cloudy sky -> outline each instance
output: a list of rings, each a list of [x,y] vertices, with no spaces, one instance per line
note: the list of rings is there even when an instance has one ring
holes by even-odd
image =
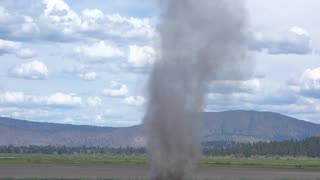
[[[155,28],[158,21],[158,11],[153,0],[64,0],[16,0],[0,0],[0,116],[4,116],[35,121],[110,126],[127,126],[141,123],[147,101],[146,92],[146,84],[152,63],[156,60],[158,35]],[[320,123],[320,25],[319,21],[320,17],[320,0],[271,0],[265,1],[247,0],[248,16],[248,54],[251,64],[243,64],[244,76],[237,79],[219,79],[210,83],[209,92],[204,111],[217,111],[241,109],[277,112],[313,122]]]

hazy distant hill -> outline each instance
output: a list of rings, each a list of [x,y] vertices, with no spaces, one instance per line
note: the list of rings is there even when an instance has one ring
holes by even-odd
[[[16,145],[45,145],[90,146],[110,146],[114,147],[125,146],[142,146],[146,143],[142,126],[136,126],[121,128],[86,126],[81,126],[60,124],[32,122],[7,118],[0,118],[0,145],[7,145],[11,144]],[[245,142],[249,141],[251,142],[263,140],[269,140],[298,139],[313,136],[320,136],[320,125],[304,121],[299,120],[276,113],[266,112],[244,111],[228,111],[224,112],[206,112],[203,116],[203,141],[227,140],[232,141]]]
[[[320,124],[311,123],[286,116],[276,113],[268,112],[246,111],[227,111],[223,112],[210,112],[204,113],[204,122],[203,141],[222,140],[245,141],[274,140],[297,139],[301,139],[307,137],[320,135]]]
[[[0,118],[0,145],[6,145],[10,144],[15,145],[51,145],[84,146],[110,146],[114,147],[123,146],[135,146],[140,145],[145,143],[140,141],[144,138],[140,136],[144,133],[142,133],[142,128],[139,126],[134,126],[126,128],[99,127],[93,126],[84,126],[60,124],[32,122],[7,118]]]

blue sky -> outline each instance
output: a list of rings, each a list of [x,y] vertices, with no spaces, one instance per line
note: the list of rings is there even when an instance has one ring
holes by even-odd
[[[156,26],[158,19],[158,11],[153,0],[76,0],[41,0],[24,1],[0,0],[0,116],[4,116],[35,121],[110,126],[127,126],[141,123],[147,101],[146,84],[149,73],[158,51]],[[204,111],[218,111],[240,109],[278,112],[287,115],[314,122],[320,123],[320,25],[319,0],[304,1],[300,0],[275,0],[263,1],[247,0],[248,18],[248,55],[251,63],[242,65],[246,73],[239,79],[221,79],[213,81],[210,85]]]

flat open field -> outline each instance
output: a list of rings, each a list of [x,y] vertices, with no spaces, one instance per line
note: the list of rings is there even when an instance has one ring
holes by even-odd
[[[138,156],[114,155],[90,155],[86,154],[66,155],[56,155],[34,154],[0,154],[0,163],[23,163],[46,164],[136,164],[140,164],[145,165],[148,163],[146,157],[142,155]],[[281,168],[319,168],[320,171],[320,158],[296,157],[254,157],[246,158],[227,156],[218,156],[216,157],[203,157],[199,163],[203,166],[217,166],[248,167],[258,167]]]
[[[92,179],[103,178],[126,179],[148,179],[150,172],[146,157],[142,156],[123,156],[89,155],[50,155],[28,154],[0,154],[0,180],[6,177],[15,178],[73,178]],[[316,179],[320,180],[320,159],[301,157],[263,157],[247,158],[225,157],[203,157],[199,165],[191,179],[283,179]]]
[[[18,178],[70,178],[93,179],[103,178],[126,179],[147,179],[149,175],[149,167],[145,165],[103,164],[105,165],[89,164],[37,164],[5,163],[0,163],[0,179],[5,177]],[[317,169],[291,169],[282,168],[284,169],[268,168],[246,168],[224,167],[201,167],[195,170],[195,174],[190,178],[194,179],[239,179],[243,180],[248,179],[288,179],[304,179],[320,179],[320,171]]]

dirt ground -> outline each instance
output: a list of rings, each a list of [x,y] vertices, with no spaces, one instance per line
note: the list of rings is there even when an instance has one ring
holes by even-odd
[[[76,164],[26,164],[6,163],[2,163],[0,166],[0,179],[5,177],[22,178],[30,177],[49,178],[87,178],[91,179],[98,178],[133,179],[142,178],[146,179],[149,175],[149,167],[144,165],[98,165]],[[298,180],[303,179],[320,179],[320,169],[284,169],[262,168],[248,168],[214,167],[200,167],[194,173],[191,179],[269,179],[294,179]]]

